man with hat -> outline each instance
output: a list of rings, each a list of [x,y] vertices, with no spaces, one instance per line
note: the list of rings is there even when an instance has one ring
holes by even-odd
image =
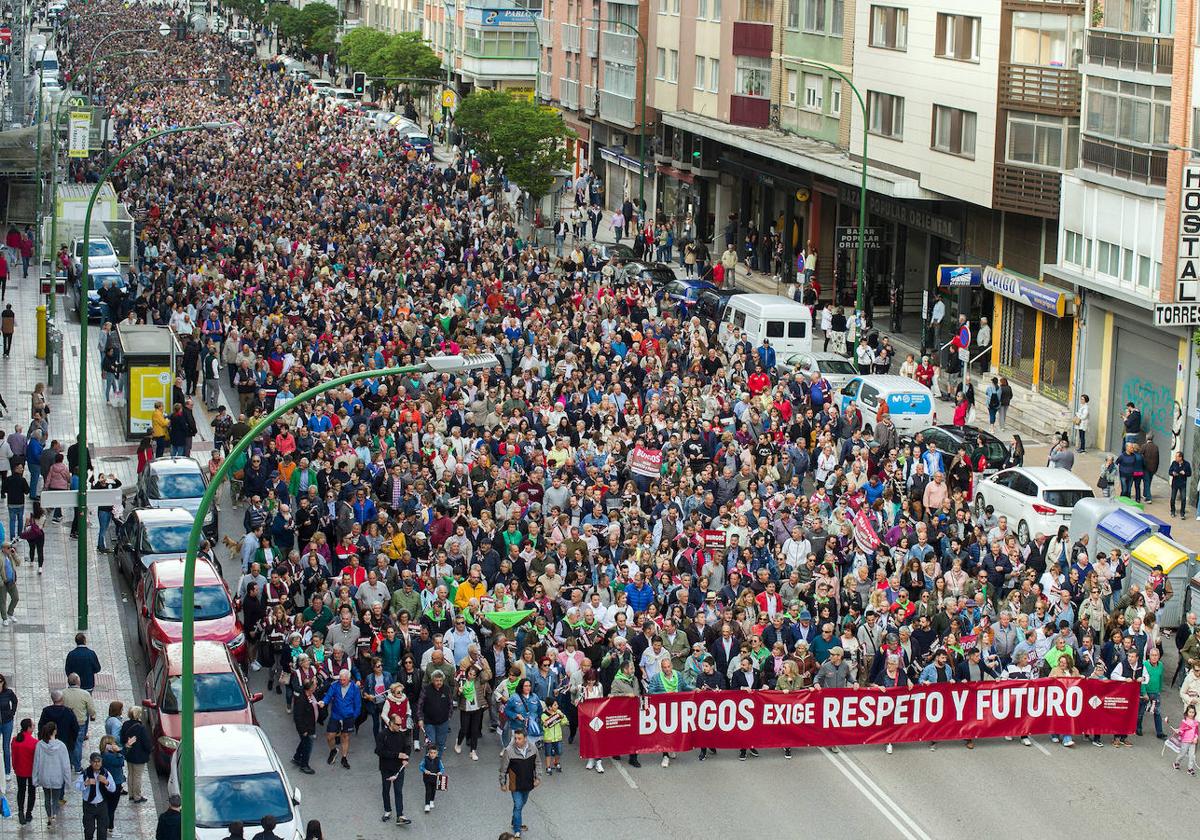
[[[117,788],[113,777],[103,769],[101,752],[93,752],[90,756],[89,763],[78,775],[75,781],[75,787],[82,795],[82,816],[85,840],[106,840],[110,828],[108,809],[104,793],[113,794]]]

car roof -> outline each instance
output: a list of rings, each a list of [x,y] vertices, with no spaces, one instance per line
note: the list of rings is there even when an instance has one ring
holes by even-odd
[[[803,351],[795,355],[807,355],[812,357],[817,361],[834,361],[851,362],[852,360],[846,356],[838,353],[825,351]]]
[[[155,473],[182,473],[201,472],[201,467],[194,459],[186,457],[171,457],[156,459],[148,464],[149,469]]]
[[[185,560],[179,559],[169,559],[156,562],[150,568],[158,584],[158,588],[177,588],[183,586]],[[204,558],[197,558],[195,581],[196,585],[209,585],[221,583],[221,579],[209,561]]]
[[[232,670],[233,666],[227,649],[223,643],[214,641],[195,641],[194,646],[194,673],[224,673]],[[183,645],[179,643],[169,643],[165,652],[167,672],[169,676],[179,676],[182,672],[182,661]]]
[[[912,378],[891,374],[865,374],[857,377],[875,386],[883,386],[890,389],[921,392],[931,390]]]
[[[238,776],[277,771],[276,763],[272,761],[269,745],[260,727],[250,724],[219,724],[196,727],[194,731],[195,767],[197,775],[212,776]]]
[[[143,524],[166,524],[193,523],[196,515],[180,507],[164,507],[162,508],[141,508],[134,512]]]
[[[1077,476],[1068,470],[1052,467],[1014,467],[1013,471],[1022,473],[1031,478],[1039,484],[1052,489],[1078,489],[1091,490],[1090,486]]]

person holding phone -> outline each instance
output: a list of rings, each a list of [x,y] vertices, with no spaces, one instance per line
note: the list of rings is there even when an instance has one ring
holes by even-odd
[[[82,795],[82,817],[85,840],[106,840],[110,826],[108,805],[104,794],[113,794],[116,789],[116,784],[112,775],[103,769],[103,755],[97,751],[90,754],[89,764],[77,775],[74,786]]]

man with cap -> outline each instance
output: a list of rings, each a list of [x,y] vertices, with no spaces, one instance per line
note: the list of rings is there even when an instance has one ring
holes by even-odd
[[[106,840],[110,828],[108,809],[104,792],[111,794],[117,789],[113,777],[103,769],[102,756],[98,751],[90,754],[89,764],[76,776],[75,787],[82,796],[82,816],[85,840]]]
[[[811,645],[814,640],[819,636],[819,632],[816,626],[812,621],[812,616],[810,612],[807,608],[802,608],[798,616],[795,628],[795,634],[797,641],[803,641]]]
[[[825,688],[848,688],[851,684],[849,664],[844,661],[844,650],[839,646],[833,646],[828,653],[828,657],[818,670],[814,679],[814,688],[819,690]],[[831,746],[831,752],[838,752],[837,746]]]

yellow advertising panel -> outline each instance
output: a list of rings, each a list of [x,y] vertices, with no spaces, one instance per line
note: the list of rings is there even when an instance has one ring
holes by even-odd
[[[149,433],[151,429],[151,422],[156,402],[161,402],[165,409],[170,403],[172,379],[170,366],[152,365],[150,366],[131,366],[129,370],[129,428],[131,433]]]

